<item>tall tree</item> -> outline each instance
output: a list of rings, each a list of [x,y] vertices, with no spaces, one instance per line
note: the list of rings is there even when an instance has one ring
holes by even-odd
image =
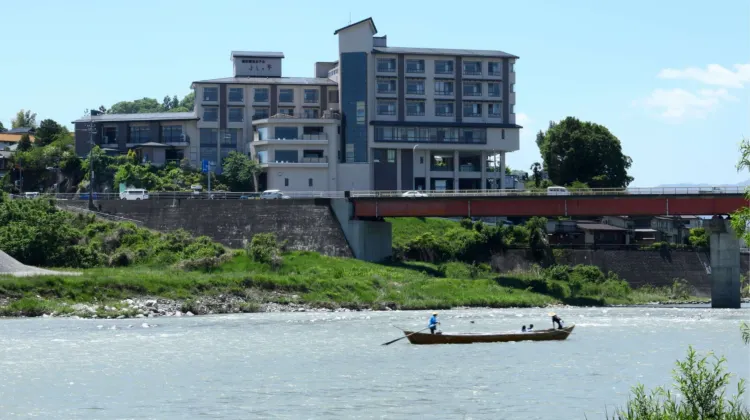
[[[194,93],[190,93],[181,100],[175,95],[171,97],[167,95],[160,101],[153,98],[143,98],[132,101],[120,101],[111,106],[106,112],[112,114],[125,114],[144,113],[167,112],[188,112],[193,110],[194,104]],[[102,105],[99,110],[105,109]]]
[[[557,185],[569,185],[576,181],[588,184],[591,188],[624,188],[632,182],[633,178],[626,173],[632,164],[632,159],[623,154],[620,141],[604,126],[590,122],[583,122],[573,117],[568,117],[558,123],[551,123],[547,132],[537,136],[537,140],[544,163],[545,168],[551,181]]]
[[[0,133],[2,133],[6,131],[7,131],[2,122],[0,122]]]
[[[194,111],[195,93],[191,92],[180,100],[179,105],[180,108],[184,108],[188,111]]]
[[[33,113],[29,110],[20,109],[22,110],[18,111],[15,117],[11,122],[12,128],[36,128],[36,113]]]
[[[534,182],[536,187],[540,187],[541,182],[542,166],[539,162],[536,162],[531,165],[530,170],[532,171],[533,175]]]
[[[38,146],[44,146],[49,144],[53,142],[59,135],[63,133],[64,127],[59,124],[55,121],[51,119],[46,119],[41,121],[39,128],[35,132],[35,144]]]
[[[224,159],[223,166],[223,176],[226,180],[231,190],[236,191],[249,191],[252,189],[257,191],[257,176],[261,169],[258,163],[250,158],[246,155],[238,152],[232,152]]]
[[[20,139],[18,143],[17,150],[19,152],[24,152],[29,150],[32,148],[32,144],[30,138],[28,134],[23,134]]]

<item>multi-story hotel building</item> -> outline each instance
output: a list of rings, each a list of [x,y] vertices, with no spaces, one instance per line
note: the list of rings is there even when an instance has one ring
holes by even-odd
[[[166,160],[187,158],[197,167],[205,160],[218,163],[234,150],[257,158],[265,170],[261,181],[265,188],[291,191],[496,189],[505,187],[505,154],[519,149],[519,125],[515,124],[515,56],[501,51],[389,47],[385,36],[379,37],[373,20],[369,18],[334,31],[339,44],[338,61],[315,63],[314,77],[282,77],[283,53],[235,51],[231,55],[234,71],[232,77],[195,81],[192,85],[196,95],[194,112],[122,115],[107,114],[75,121],[78,153],[88,153],[90,136],[94,142],[121,152],[131,148],[137,149],[142,158],[161,165]],[[92,121],[95,128],[93,134],[85,130]]]

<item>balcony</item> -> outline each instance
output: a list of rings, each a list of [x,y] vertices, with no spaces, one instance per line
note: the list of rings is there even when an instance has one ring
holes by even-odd
[[[322,157],[303,157],[298,161],[270,161],[261,163],[261,167],[267,168],[270,167],[286,167],[309,168],[328,168],[328,159],[327,155]]]
[[[435,96],[454,96],[454,91],[452,90],[436,90],[435,92]]]
[[[301,119],[310,120],[341,120],[341,114],[337,111],[324,110],[318,117],[313,117],[309,114],[303,112],[281,113],[265,117],[259,117],[253,116],[253,124],[257,124],[261,121],[269,120],[269,122],[273,120],[303,120]]]

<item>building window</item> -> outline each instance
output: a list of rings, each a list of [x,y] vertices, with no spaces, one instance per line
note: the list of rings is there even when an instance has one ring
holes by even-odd
[[[482,109],[481,103],[466,102],[463,106],[463,117],[482,117]]]
[[[406,61],[406,73],[424,73],[425,69],[425,61],[420,59],[410,59]]]
[[[493,97],[500,97],[501,95],[501,88],[500,83],[488,83],[488,96]]]
[[[396,79],[379,78],[377,81],[377,93],[381,93],[396,94]]]
[[[515,104],[511,104],[510,114],[511,112],[511,114],[515,114],[514,108],[515,106]]]
[[[265,107],[261,108],[254,108],[254,113],[253,118],[254,120],[261,119],[265,119],[269,117],[269,108]]]
[[[233,128],[224,130],[223,136],[221,137],[222,153],[223,157],[225,157],[231,149],[236,149],[240,139],[242,131],[241,129]]]
[[[256,154],[256,155],[258,159],[259,163],[263,164],[267,164],[268,162],[268,151],[258,151]]]
[[[150,141],[150,130],[148,126],[130,126],[129,129],[130,132],[129,143],[140,144],[146,143]]]
[[[240,103],[244,102],[244,89],[242,88],[229,88],[228,93],[228,101],[231,102]]]
[[[463,61],[463,75],[482,75],[482,65],[481,61]]]
[[[269,89],[267,88],[255,88],[254,91],[254,102],[269,102]]]
[[[269,140],[269,128],[267,127],[259,127],[258,126],[257,131],[258,136],[257,141],[262,141]]]
[[[339,91],[336,89],[331,89],[333,90],[328,90],[328,103],[339,103]]]
[[[482,84],[479,82],[464,82],[463,87],[463,96],[482,96]]]
[[[309,187],[313,187],[313,178],[309,178],[308,181],[308,185]]]
[[[212,129],[200,128],[200,145],[205,146],[216,147],[218,142],[218,129]]]
[[[489,103],[488,106],[488,117],[493,118],[501,118],[501,108],[500,103]]]
[[[435,60],[435,74],[453,74],[453,68],[454,64],[452,60]]]
[[[420,164],[424,164],[424,157],[422,156],[420,156],[419,161]]]
[[[217,122],[218,120],[218,107],[204,107],[203,110],[203,118],[202,118],[204,122]]]
[[[446,117],[453,117],[455,112],[454,109],[454,102],[437,101],[435,104],[435,116]]]
[[[379,100],[377,103],[377,115],[396,115],[396,101],[387,101]]]
[[[304,103],[313,103],[317,104],[319,101],[319,90],[315,89],[305,89],[304,92]]]
[[[514,93],[515,93],[515,83],[512,83],[510,86],[510,91]]]
[[[395,163],[396,159],[396,153],[395,149],[388,149],[387,152],[387,162],[390,163]]]
[[[298,151],[294,150],[275,150],[275,161],[282,163],[298,163]]]
[[[501,131],[501,139],[505,139],[505,131],[503,128]]]
[[[204,87],[203,90],[203,101],[208,102],[214,102],[218,101],[218,88],[216,87]]]
[[[485,143],[485,137],[486,131],[482,129],[462,129],[460,135],[460,141],[463,143],[468,143],[472,144],[475,143]]]
[[[279,89],[279,102],[284,103],[293,103],[294,101],[294,90],[292,89]]]
[[[291,139],[298,139],[298,127],[286,127],[280,126],[275,128],[275,138],[284,140]]]
[[[452,96],[454,95],[454,83],[449,81],[435,81],[435,95]]]
[[[228,115],[228,121],[231,122],[243,122],[244,120],[244,108],[232,107],[234,108],[229,108]]]
[[[106,144],[115,144],[118,142],[117,139],[117,127],[105,127],[103,130],[103,143]],[[11,144],[7,144],[8,146]]]
[[[295,107],[279,107],[277,111],[277,115],[281,114],[282,115],[290,116],[294,116]]]
[[[303,111],[303,117],[306,118],[311,119],[315,119],[319,118],[319,109],[317,108],[304,108]]]
[[[167,144],[172,143],[180,143],[186,141],[183,139],[182,126],[178,125],[172,125],[170,126],[162,126],[162,141]]]
[[[486,129],[461,129],[453,127],[442,128],[413,126],[401,127],[377,126],[375,129],[375,141],[380,142],[408,142],[413,143],[417,142],[432,143],[459,143],[486,144]],[[468,130],[469,134],[465,134]]]
[[[377,61],[377,72],[396,72],[396,58],[379,58]]]
[[[289,180],[290,179],[286,178],[284,180],[284,186],[287,187],[289,186]]]
[[[489,62],[488,65],[488,74],[492,76],[501,76],[501,69],[500,62]]]
[[[408,94],[421,95],[425,95],[425,84],[423,79],[407,79],[406,92]]]
[[[406,104],[406,116],[425,116],[425,101],[408,101]]]

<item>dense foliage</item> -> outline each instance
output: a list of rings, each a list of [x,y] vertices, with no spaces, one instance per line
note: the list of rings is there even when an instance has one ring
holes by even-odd
[[[25,264],[39,266],[86,268],[104,266],[127,266],[133,264],[171,265],[180,261],[220,257],[226,253],[224,248],[205,237],[194,238],[182,230],[164,234],[137,227],[130,223],[99,222],[91,216],[77,215],[59,210],[49,200],[10,200],[6,195],[0,201],[0,242],[3,251]]]
[[[115,103],[108,110],[100,106],[100,110],[105,111],[110,114],[123,114],[144,113],[167,112],[188,112],[194,110],[194,104],[195,94],[192,92],[180,99],[176,96],[165,96],[161,102],[153,98],[144,98],[131,101],[123,101]]]
[[[623,154],[620,141],[604,126],[590,122],[583,122],[571,116],[559,122],[552,122],[546,132],[539,131],[536,141],[550,180],[557,185],[569,185],[577,181],[584,183],[593,188],[624,188],[634,180],[627,172],[632,164],[631,158]]]

